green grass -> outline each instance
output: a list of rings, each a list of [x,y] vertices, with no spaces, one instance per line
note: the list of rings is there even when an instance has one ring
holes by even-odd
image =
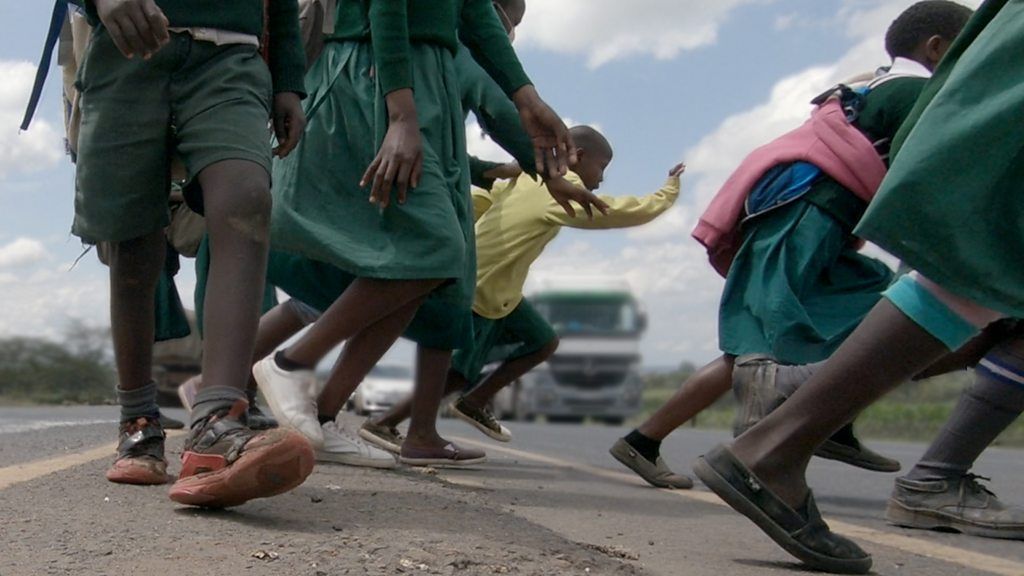
[[[971,373],[958,373],[905,384],[868,408],[855,422],[857,432],[860,437],[887,440],[904,440],[926,442],[932,440],[948,418],[964,387],[972,378]],[[670,377],[657,377],[645,391],[643,400],[644,412],[630,423],[636,424],[641,422],[671,397],[688,374],[683,373]],[[716,429],[730,429],[734,415],[734,401],[730,393],[685,425],[701,428]],[[1018,420],[1000,436],[995,445],[1024,447],[1024,420]]]

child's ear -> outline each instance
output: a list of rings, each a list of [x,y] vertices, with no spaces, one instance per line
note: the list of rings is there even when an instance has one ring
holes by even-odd
[[[941,59],[942,59],[950,44],[946,39],[938,35],[933,35],[925,42],[925,53],[929,60],[932,61],[936,66]]]

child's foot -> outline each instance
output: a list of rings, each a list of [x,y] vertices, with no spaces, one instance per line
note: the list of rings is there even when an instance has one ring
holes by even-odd
[[[461,447],[449,442],[439,446],[427,446],[421,447],[413,446],[407,441],[402,446],[399,459],[401,463],[411,466],[456,467],[467,467],[481,464],[486,462],[486,454],[482,450]]]
[[[625,438],[620,438],[609,451],[614,458],[653,486],[661,488],[676,489],[689,489],[693,487],[693,480],[687,476],[673,472],[659,455],[654,462],[650,461],[629,444]]]
[[[960,532],[983,537],[1023,540],[1024,536],[1024,510],[1004,505],[994,494],[977,481],[983,478],[970,474],[943,480],[916,481],[905,478],[897,478],[885,515],[887,522],[902,527]]]
[[[368,418],[361,427],[359,431],[359,436],[368,442],[391,453],[396,455],[400,454],[402,445],[406,437],[395,427],[378,424]]]
[[[247,422],[249,427],[254,430],[266,430],[279,427],[276,419],[264,413],[255,402],[251,402],[248,409],[247,416]]]
[[[244,400],[237,400],[230,409],[216,412],[193,425],[182,456],[182,469],[179,479],[171,488],[169,497],[176,502],[190,505],[219,508],[238,505],[252,499],[278,495],[299,486],[313,470],[314,456],[312,448],[307,440],[295,431],[281,428],[259,432],[253,430],[242,422],[248,405]]]
[[[512,437],[511,432],[497,420],[487,407],[479,408],[466,401],[465,397],[461,397],[452,404],[451,408],[456,417],[471,425],[492,439],[502,442],[509,442]]]
[[[155,485],[167,483],[169,479],[166,473],[167,462],[164,455],[165,434],[157,417],[142,417],[134,420],[121,422],[119,429],[119,445],[117,451],[117,458],[105,475],[110,482],[144,485]]]
[[[362,440],[337,421],[333,421],[323,424],[324,446],[316,452],[317,461],[330,462],[354,466],[387,469],[395,468],[397,464],[393,455]]]
[[[315,373],[311,370],[286,371],[278,366],[272,355],[255,364],[253,368],[253,375],[273,414],[281,424],[293,427],[301,432],[316,447],[322,446],[324,441],[323,433],[317,417],[316,398],[319,392]]]

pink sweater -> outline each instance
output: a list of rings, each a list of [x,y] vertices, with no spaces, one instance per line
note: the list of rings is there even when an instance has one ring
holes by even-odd
[[[813,164],[864,201],[870,202],[880,185],[886,172],[886,166],[867,137],[847,121],[841,105],[833,98],[815,109],[809,120],[796,129],[757,149],[747,156],[718,192],[691,235],[706,247],[712,267],[725,278],[741,242],[740,223],[744,215],[744,206],[748,194],[767,171],[777,165],[801,161]]]

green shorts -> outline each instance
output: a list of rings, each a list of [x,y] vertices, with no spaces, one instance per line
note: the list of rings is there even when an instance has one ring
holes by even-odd
[[[167,226],[171,151],[176,151],[186,167],[190,180],[211,164],[226,160],[249,160],[269,172],[271,157],[269,124],[272,87],[269,70],[254,46],[216,44],[196,41],[186,34],[173,33],[169,42],[149,60],[126,59],[117,49],[102,25],[94,31],[76,82],[81,92],[82,119],[77,164],[74,233],[88,243],[129,240],[143,236]]]
[[[452,369],[462,375],[472,384],[476,384],[482,370],[489,363],[513,360],[537,352],[557,337],[552,327],[533,307],[528,301],[524,300],[508,315],[499,319],[488,319],[474,313],[473,318],[474,339],[471,345],[456,351],[452,360]]]

